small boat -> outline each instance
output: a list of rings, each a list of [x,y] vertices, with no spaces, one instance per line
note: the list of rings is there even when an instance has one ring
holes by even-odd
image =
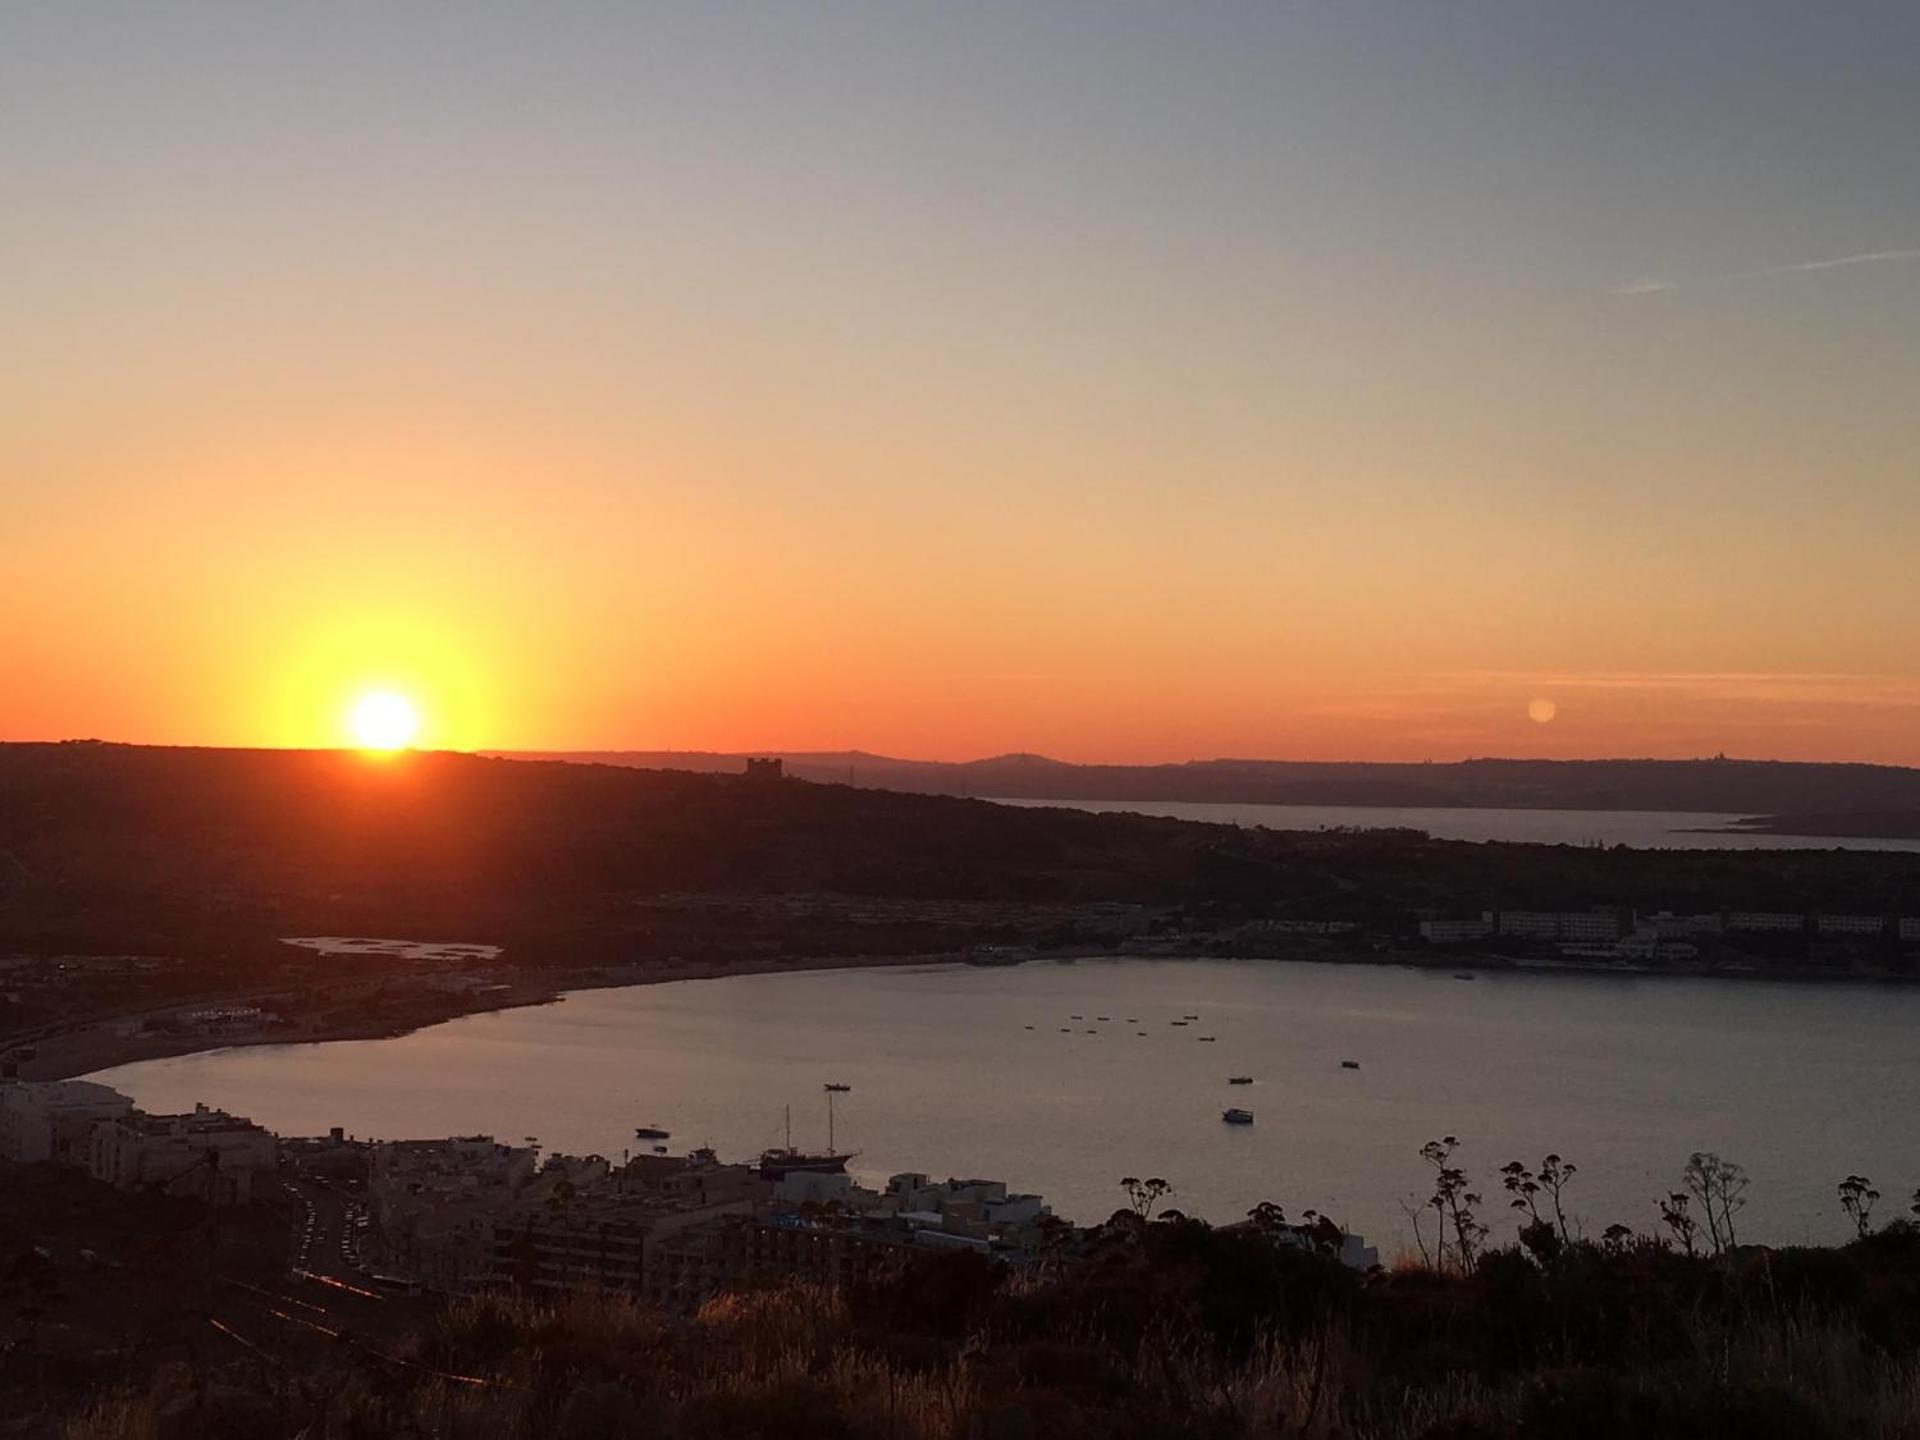
[[[1126,1023],[1131,1023],[1135,1024],[1139,1023],[1137,1017],[1127,1017]]]
[[[1234,1107],[1223,1110],[1222,1119],[1224,1123],[1235,1125],[1250,1125],[1254,1123],[1254,1117],[1251,1111],[1240,1108]]]
[[[1096,1016],[1096,1019],[1103,1022],[1109,1021],[1110,1017],[1103,1015]]]
[[[1453,976],[1456,980],[1471,981],[1479,978],[1471,972],[1455,972]]]
[[[1072,1020],[1084,1020],[1084,1015],[1073,1014],[1068,1017]]]
[[[1186,1014],[1183,1018],[1188,1021],[1194,1021],[1200,1018],[1197,1014]]]
[[[1071,1032],[1070,1027],[1060,1027],[1059,1033],[1070,1034]]]
[[[1032,1031],[1037,1027],[1031,1024],[1024,1026],[1024,1030]]]
[[[1352,1060],[1342,1060],[1341,1065],[1342,1069],[1357,1070],[1360,1068],[1359,1062]]]
[[[1091,1035],[1098,1034],[1099,1030],[1092,1028],[1087,1028],[1084,1033]]]
[[[825,1091],[836,1093],[849,1093],[852,1087],[848,1084],[836,1082],[830,1082],[824,1085]]]
[[[1180,1027],[1184,1027],[1188,1022],[1184,1020],[1174,1020],[1169,1022],[1171,1026]]]
[[[1235,1085],[1247,1085],[1253,1083],[1253,1077],[1249,1076],[1233,1076],[1229,1078],[1229,1083]]]
[[[1198,1041],[1204,1043],[1211,1043],[1215,1042],[1217,1037],[1209,1035],[1197,1037]]]
[[[664,1140],[670,1138],[671,1131],[657,1126],[648,1125],[636,1127],[635,1132],[636,1138],[646,1140]]]
[[[1147,1036],[1148,1032],[1140,1031],[1135,1033],[1136,1035],[1143,1038]]]

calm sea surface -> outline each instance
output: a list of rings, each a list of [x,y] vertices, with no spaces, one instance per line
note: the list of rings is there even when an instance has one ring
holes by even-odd
[[[674,1150],[703,1142],[742,1159],[781,1139],[783,1105],[791,1101],[796,1143],[825,1143],[824,1081],[840,1081],[837,1141],[860,1152],[854,1171],[873,1180],[901,1170],[997,1178],[1045,1194],[1060,1213],[1087,1222],[1112,1212],[1123,1174],[1169,1178],[1183,1208],[1217,1221],[1236,1219],[1259,1199],[1326,1210],[1390,1250],[1408,1233],[1401,1204],[1422,1186],[1421,1142],[1454,1133],[1501,1236],[1512,1234],[1496,1172],[1504,1161],[1557,1151],[1582,1168],[1570,1195],[1594,1232],[1616,1219],[1644,1229],[1692,1150],[1711,1150],[1747,1165],[1753,1180],[1742,1236],[1777,1241],[1841,1237],[1833,1184],[1852,1171],[1872,1176],[1897,1214],[1920,1181],[1920,988],[1489,973],[1467,983],[1440,971],[1265,961],[1098,960],[992,969],[940,966],[739,977],[575,993],[556,1005],[470,1017],[390,1040],[244,1049],[130,1065],[96,1075],[156,1110],[213,1102],[292,1135],[340,1125],[356,1135],[395,1138],[482,1132],[574,1153],[620,1154],[640,1122],[671,1128]],[[1234,1103],[1256,1112],[1254,1127],[1225,1127],[1219,1112]]]
[[[1920,852],[1920,840],[1729,833],[1711,833],[1744,817],[1733,814],[1686,812],[1273,805],[1187,802],[998,800],[1004,805],[1073,808],[1103,813],[1128,812],[1189,820],[1289,830],[1404,827],[1426,831],[1436,839],[1482,842],[1493,841],[1679,849],[1842,849]]]

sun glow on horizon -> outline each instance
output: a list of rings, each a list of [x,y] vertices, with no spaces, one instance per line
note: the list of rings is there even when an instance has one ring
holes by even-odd
[[[420,717],[415,705],[406,697],[394,691],[373,691],[360,696],[353,704],[346,717],[347,729],[357,747],[368,750],[390,752],[406,748],[414,741],[420,731]]]

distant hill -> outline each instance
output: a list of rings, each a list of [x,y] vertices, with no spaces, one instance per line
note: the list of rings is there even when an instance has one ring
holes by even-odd
[[[1920,855],[1819,850],[1770,852],[1664,851],[1434,841],[1409,831],[1293,832],[1056,808],[1028,808],[838,785],[427,752],[375,760],[352,753],[158,748],[81,743],[0,745],[0,950],[236,954],[281,935],[352,934],[500,943],[559,958],[687,953],[688,937],[660,931],[652,897],[681,892],[864,896],[943,914],[941,906],[1131,904],[1400,923],[1417,911],[1667,905],[1680,910],[1765,908],[1907,913],[1920,885]],[[755,941],[841,954],[858,936],[796,932],[797,922],[769,929]],[[997,772],[1066,771],[1048,761],[1013,761]]]
[[[1223,759],[1154,766],[1076,765],[1026,753],[958,763],[907,760],[856,752],[768,752],[783,760],[788,773],[804,779],[907,792],[1012,799],[1251,803],[1315,805],[1679,811],[1760,815],[1817,813],[1828,816],[1920,811],[1920,769],[1890,766],[1716,759],[1563,761],[1479,759],[1453,763],[1308,762]],[[737,772],[744,767],[745,755],[703,752],[612,752],[517,752],[510,757],[703,772]]]

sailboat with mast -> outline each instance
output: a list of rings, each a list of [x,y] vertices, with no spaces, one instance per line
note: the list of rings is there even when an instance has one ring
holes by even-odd
[[[825,1088],[828,1111],[828,1145],[825,1151],[808,1151],[796,1149],[792,1141],[790,1104],[785,1109],[785,1145],[764,1151],[759,1158],[758,1169],[763,1178],[776,1181],[793,1172],[842,1173],[855,1152],[838,1152],[834,1142],[834,1098],[836,1087],[828,1084]]]

